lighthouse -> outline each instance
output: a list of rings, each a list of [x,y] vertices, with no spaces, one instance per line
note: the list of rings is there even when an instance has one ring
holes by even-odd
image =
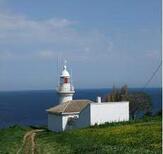
[[[74,88],[71,81],[71,77],[67,69],[67,66],[65,61],[65,64],[64,64],[62,72],[61,72],[59,84],[57,88],[57,92],[59,96],[59,104],[63,103],[67,101],[69,101],[73,99],[73,96],[75,92]]]
[[[59,104],[56,105],[46,110],[48,113],[48,129],[52,131],[59,132],[66,130],[69,130],[75,128],[82,128],[98,124],[103,124],[107,122],[111,122],[128,121],[129,119],[129,102],[125,101],[117,102],[101,102],[101,98],[99,97],[97,98],[97,102],[94,102],[90,100],[86,99],[77,99],[73,100],[73,96],[75,92],[75,91],[72,85],[71,78],[73,76],[70,76],[69,71],[68,73],[66,62],[64,63],[63,69],[59,78],[59,84],[57,88],[57,92],[59,97]]]

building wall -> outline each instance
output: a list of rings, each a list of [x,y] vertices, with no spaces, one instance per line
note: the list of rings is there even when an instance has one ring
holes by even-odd
[[[69,130],[75,128],[76,128],[75,123],[72,125],[68,125],[68,122],[69,118],[79,117],[78,114],[73,114],[75,115],[63,115],[62,118],[62,130]]]
[[[57,132],[62,131],[62,116],[61,115],[57,115],[48,113],[48,129],[52,131],[56,131]]]
[[[101,124],[107,122],[113,122],[124,121],[128,121],[129,119],[129,102],[105,102],[100,103],[91,103],[90,105],[91,111],[90,116],[91,120],[90,125]]]
[[[103,103],[92,103],[88,105],[78,114],[66,115],[57,115],[48,113],[48,129],[57,132],[71,129],[76,128],[82,128],[97,124],[102,124],[106,122],[110,122],[127,121],[129,120],[129,102],[105,102],[107,103],[101,102]],[[77,117],[74,121],[72,125],[69,125],[68,122],[69,118],[74,118],[72,117]]]
[[[76,128],[82,128],[90,126],[90,105],[88,105],[85,109],[78,114],[70,115],[63,115],[62,118],[62,129],[64,130],[68,130]],[[69,118],[74,118],[75,116],[76,118],[71,126],[70,124],[69,126],[68,122]]]
[[[90,126],[90,105],[86,105],[88,106],[82,110],[79,115],[79,117],[76,122],[76,128],[81,128]]]

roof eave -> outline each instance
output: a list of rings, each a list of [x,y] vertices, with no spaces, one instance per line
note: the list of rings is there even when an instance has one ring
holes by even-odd
[[[81,112],[64,112],[60,114],[65,115],[70,115],[75,114],[79,114]]]
[[[56,112],[48,111],[49,114],[62,115],[70,115],[79,114],[81,112]]]

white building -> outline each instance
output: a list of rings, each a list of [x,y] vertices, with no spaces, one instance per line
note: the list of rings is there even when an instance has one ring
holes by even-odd
[[[58,132],[75,128],[81,128],[86,127],[97,124],[102,124],[107,122],[111,122],[128,121],[129,119],[129,102],[101,102],[101,98],[97,96],[97,102],[95,102],[88,100],[74,100],[72,99],[73,95],[75,92],[73,87],[71,83],[70,74],[68,73],[66,65],[64,65],[63,70],[60,77],[60,84],[58,88],[57,87],[57,91],[59,95],[59,105],[53,107],[47,110],[48,114],[48,129],[54,131]]]

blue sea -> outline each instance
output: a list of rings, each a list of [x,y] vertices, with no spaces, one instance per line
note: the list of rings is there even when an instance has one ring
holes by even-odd
[[[3,128],[11,126],[16,124],[21,125],[34,125],[36,126],[47,125],[47,113],[45,110],[57,104],[58,102],[58,97],[55,90],[36,90],[32,91],[26,91],[4,92],[0,92],[0,128]],[[83,90],[76,90],[76,92],[74,96],[74,99],[89,99],[95,101],[97,96],[103,96],[107,94],[112,90],[110,89],[91,89],[87,90],[81,89]],[[152,102],[152,109],[153,113],[155,113],[161,110],[162,106],[162,89],[160,88],[148,88],[144,90],[144,91],[151,96]],[[129,91],[141,91],[141,89],[137,88],[132,88],[134,89],[129,89]]]

